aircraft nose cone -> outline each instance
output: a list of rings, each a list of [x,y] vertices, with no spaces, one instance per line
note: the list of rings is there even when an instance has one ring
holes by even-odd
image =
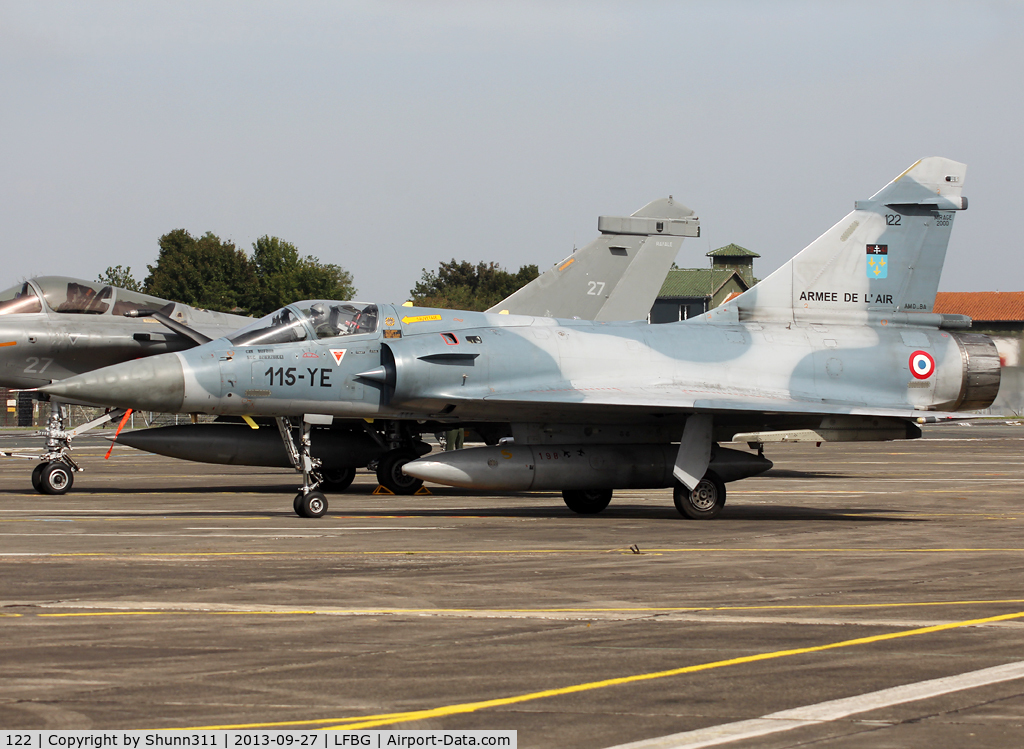
[[[444,462],[428,457],[424,457],[408,463],[401,469],[407,475],[424,480],[445,485],[460,487],[470,487],[475,484],[473,476],[465,470],[448,462]]]
[[[102,368],[43,386],[39,390],[60,399],[98,406],[108,406],[165,412],[180,412],[184,401],[184,378],[181,362],[175,354],[164,354],[126,362]]]

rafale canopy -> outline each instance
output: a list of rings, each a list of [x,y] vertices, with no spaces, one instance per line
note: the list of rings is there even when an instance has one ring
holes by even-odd
[[[158,309],[169,304],[167,300],[96,282],[90,282],[74,278],[55,276],[45,276],[32,279],[0,292],[0,315],[38,313],[43,311],[43,302],[50,311],[65,314],[122,315],[127,311],[139,309]]]

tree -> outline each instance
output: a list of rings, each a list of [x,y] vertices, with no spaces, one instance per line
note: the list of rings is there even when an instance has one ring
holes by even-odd
[[[335,264],[324,264],[312,256],[301,257],[293,244],[276,237],[264,235],[253,244],[252,262],[257,281],[256,293],[252,310],[253,314],[266,314],[285,305],[301,299],[319,298],[337,300],[347,300],[352,298],[355,292],[350,273]]]
[[[177,229],[159,238],[160,251],[155,265],[148,266],[149,276],[144,280],[145,291],[149,294],[195,306],[226,312],[251,310],[256,302],[257,281],[253,266],[246,254],[229,241],[222,241],[210,231],[198,238],[191,236],[185,229]]]
[[[142,285],[134,277],[130,267],[124,267],[119,264],[115,266],[108,266],[106,270],[96,278],[98,283],[117,287],[138,292],[144,291]]]
[[[147,266],[150,274],[145,281],[145,291],[156,296],[218,311],[243,312],[260,316],[299,300],[314,298],[349,300],[355,294],[351,274],[338,265],[321,263],[315,256],[300,256],[294,245],[277,237],[263,236],[254,243],[252,258],[229,241],[223,241],[210,232],[197,238],[180,228],[159,237],[160,251],[155,265]],[[117,270],[108,268],[107,275]]]
[[[459,262],[453,259],[449,262],[441,262],[438,272],[429,272],[424,268],[422,278],[410,292],[413,302],[420,306],[483,311],[491,307],[537,277],[539,273],[537,265],[523,265],[516,274],[505,270],[495,262],[480,263],[475,266],[467,261]]]

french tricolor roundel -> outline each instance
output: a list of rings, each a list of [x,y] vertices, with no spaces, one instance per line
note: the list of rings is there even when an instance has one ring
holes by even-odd
[[[911,356],[909,360],[909,365],[911,372],[916,379],[923,380],[931,377],[935,369],[935,362],[932,356],[926,352],[922,351],[915,351]]]

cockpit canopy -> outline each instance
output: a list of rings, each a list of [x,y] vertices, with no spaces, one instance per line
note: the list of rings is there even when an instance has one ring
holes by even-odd
[[[248,345],[255,346],[309,340],[322,340],[357,334],[377,332],[379,314],[377,305],[350,301],[306,300],[283,308],[260,319],[229,337],[230,341],[237,346]]]
[[[0,315],[36,313],[42,312],[41,302],[34,289],[28,282],[24,282],[0,293]]]
[[[40,298],[40,293],[48,309],[60,314],[98,314],[120,316],[129,310],[162,308],[170,303],[166,300],[108,285],[73,278],[53,276],[43,276],[26,281],[0,293],[0,315],[38,313],[43,311],[43,303]]]

